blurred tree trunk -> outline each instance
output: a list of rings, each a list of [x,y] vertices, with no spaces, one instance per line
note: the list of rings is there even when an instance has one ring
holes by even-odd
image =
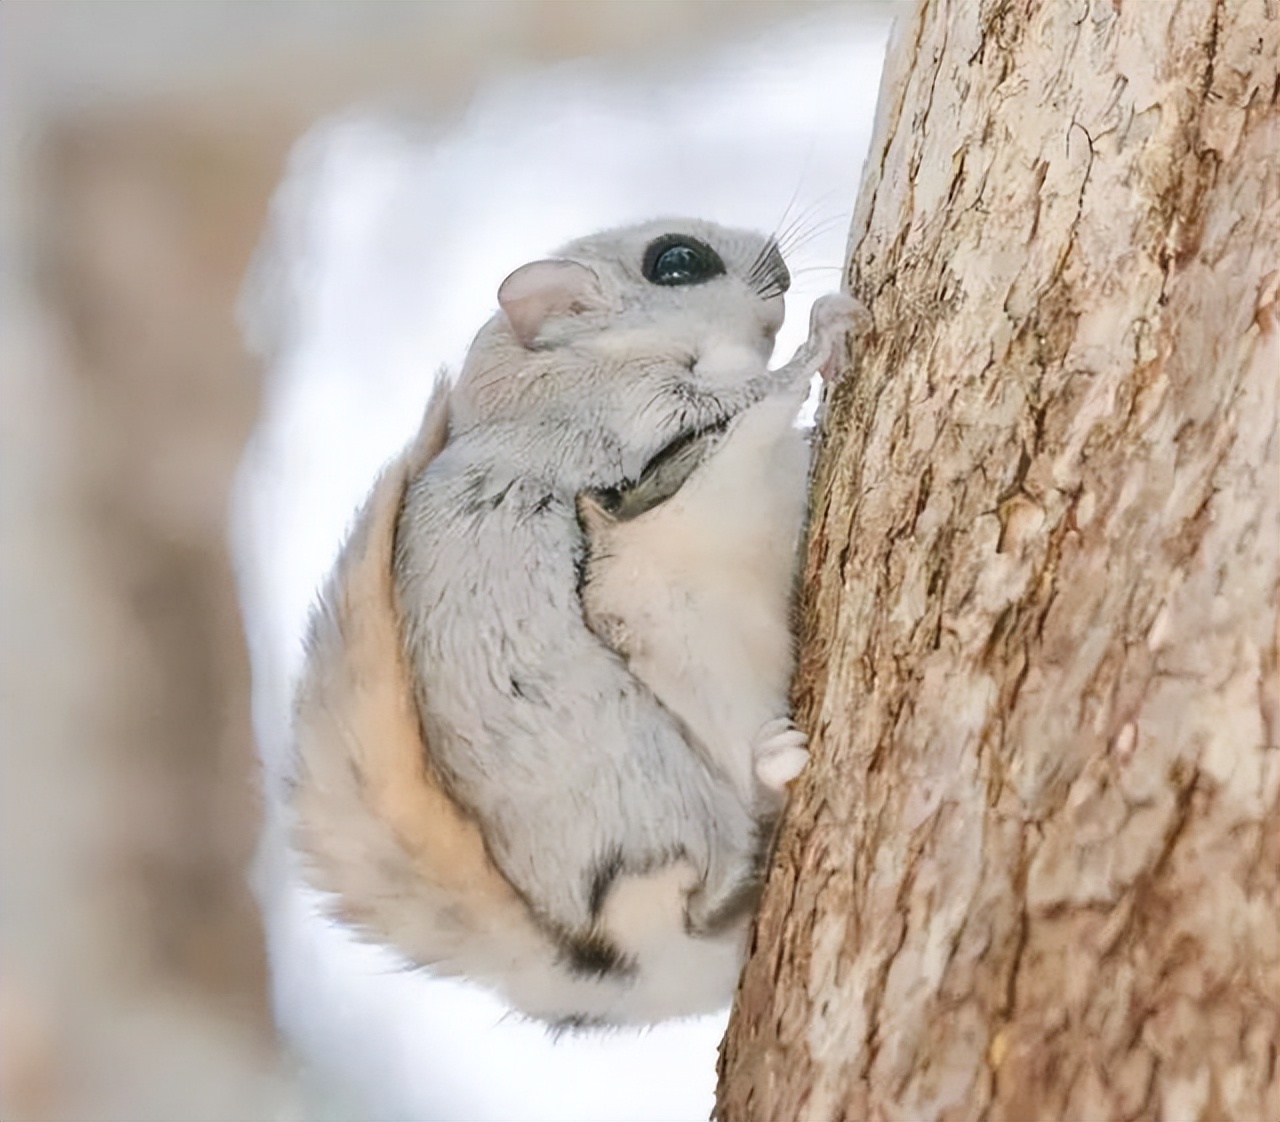
[[[853,231],[848,279],[878,325],[831,399],[815,487],[797,702],[815,757],[794,791],[723,1052],[717,1114],[723,1121],[850,1118],[1273,1118],[1277,1117],[1278,893],[1277,605],[1280,580],[1277,299],[1280,211],[1276,3],[1271,0],[1152,2],[924,3],[896,32]]]

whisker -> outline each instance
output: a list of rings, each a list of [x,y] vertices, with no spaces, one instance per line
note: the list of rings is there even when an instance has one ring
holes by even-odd
[[[784,243],[793,236],[795,231],[803,226],[817,215],[828,203],[831,199],[838,197],[840,193],[835,190],[830,190],[819,197],[811,200],[787,222],[781,222],[773,238],[780,243]]]
[[[788,234],[785,246],[785,252],[792,253],[817,237],[850,221],[846,214],[838,214],[816,219],[803,226],[798,225]]]
[[[843,267],[838,265],[830,264],[824,265],[810,265],[790,270],[793,277],[815,273],[824,272],[834,272],[839,273],[843,271]]]
[[[795,189],[783,210],[769,240],[775,243],[780,242],[782,229],[790,216],[793,208],[799,200],[807,172],[812,161],[817,144],[817,136],[811,138],[809,148],[797,177]]]
[[[800,274],[786,263],[786,259],[814,239],[826,233],[838,223],[848,222],[848,218],[843,209],[837,214],[828,213],[830,201],[844,193],[838,189],[832,189],[798,206],[805,178],[802,173],[772,233],[756,254],[746,271],[746,283],[764,299],[769,299],[786,291],[791,278]],[[782,281],[772,260],[775,253],[783,258],[788,280]],[[832,265],[827,267],[837,272],[839,267]],[[812,147],[807,160],[813,157]]]

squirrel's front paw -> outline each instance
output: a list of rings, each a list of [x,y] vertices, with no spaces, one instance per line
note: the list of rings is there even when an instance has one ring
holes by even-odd
[[[873,324],[870,313],[860,301],[844,292],[824,296],[815,301],[810,313],[810,335],[818,344],[818,368],[824,380],[829,382],[837,373],[844,340],[848,337],[857,338],[867,333]]]
[[[796,777],[808,761],[807,737],[787,716],[767,721],[756,734],[752,747],[756,778],[769,790],[783,793],[787,784]]]

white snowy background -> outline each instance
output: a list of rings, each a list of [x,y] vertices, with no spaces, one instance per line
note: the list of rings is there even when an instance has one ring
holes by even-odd
[[[555,1039],[476,988],[414,971],[387,951],[361,944],[317,914],[316,901],[295,879],[272,812],[288,769],[290,696],[310,604],[375,473],[412,434],[438,367],[456,368],[473,333],[496,308],[495,292],[508,271],[572,238],[612,225],[664,215],[694,215],[797,237],[787,257],[795,278],[775,362],[803,339],[811,300],[838,285],[850,214],[871,127],[888,24],[882,9],[851,4],[704,54],[674,51],[647,66],[565,65],[492,84],[448,125],[354,114],[322,123],[298,145],[274,203],[271,223],[244,298],[245,330],[270,363],[262,416],[242,463],[233,507],[232,534],[253,668],[255,729],[265,766],[268,819],[255,876],[266,919],[277,1017],[293,1048],[314,1073],[316,1108],[333,1116],[429,1119],[695,1119],[709,1116],[723,1014],[626,1032]]]

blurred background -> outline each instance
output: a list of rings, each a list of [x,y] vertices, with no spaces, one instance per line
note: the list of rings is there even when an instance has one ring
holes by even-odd
[[[263,373],[243,347],[235,315],[236,300],[292,144],[319,119],[352,106],[410,116],[438,129],[459,121],[478,91],[576,58],[648,66],[674,52],[694,66],[701,52],[834,7],[809,0],[423,3],[341,0],[231,2],[6,0],[0,6],[0,886],[0,1114],[6,1119],[289,1119],[324,1113],[303,1091],[273,1032],[261,926],[246,876],[260,822],[258,771],[250,723],[250,678],[226,536],[229,490],[262,399]],[[857,16],[882,33],[889,4],[858,4]],[[875,69],[858,78],[874,102]]]

